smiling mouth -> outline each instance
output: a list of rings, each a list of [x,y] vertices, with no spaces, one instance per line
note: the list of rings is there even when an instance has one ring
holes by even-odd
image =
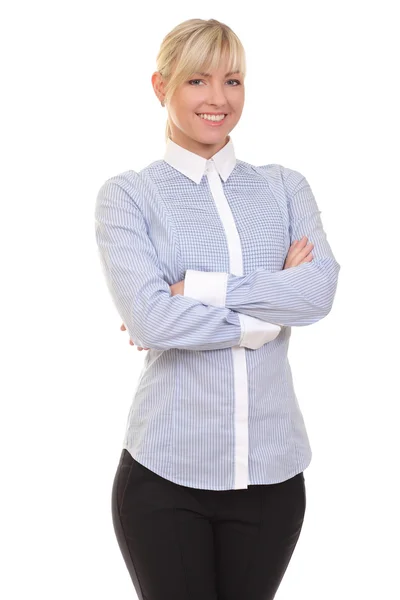
[[[199,115],[203,113],[196,113],[196,114],[201,120],[206,122],[206,124],[216,126],[220,124],[222,125],[226,119],[227,115],[228,114],[223,114],[223,117],[221,118],[221,117],[222,115],[219,116],[220,118],[204,118]]]

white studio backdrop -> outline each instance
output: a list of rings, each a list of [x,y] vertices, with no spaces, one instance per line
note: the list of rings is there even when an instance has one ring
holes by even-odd
[[[97,191],[106,179],[128,169],[139,170],[163,155],[166,109],[160,106],[150,82],[161,40],[177,24],[189,18],[215,18],[228,24],[242,40],[247,55],[246,99],[241,121],[231,133],[237,157],[253,164],[278,163],[304,173],[313,189],[330,244],[341,267],[334,306],[327,318],[312,326],[292,328],[290,357],[296,391],[313,448],[313,460],[305,472],[307,495],[306,516],[298,545],[276,596],[277,600],[399,599],[400,590],[397,574],[400,500],[397,479],[399,471],[398,294],[399,153],[398,28],[394,2],[337,1],[215,2],[204,1],[197,7],[184,2],[137,3],[130,0],[49,2],[15,2],[2,10],[1,38],[3,91],[1,97],[2,192],[1,196],[2,298],[1,454],[2,458],[1,535],[3,573],[0,584],[0,596],[6,599],[39,598],[43,600],[131,599],[136,597],[113,531],[111,516],[111,490],[131,401],[145,354],[131,345],[106,287],[97,254],[94,232],[94,208]]]

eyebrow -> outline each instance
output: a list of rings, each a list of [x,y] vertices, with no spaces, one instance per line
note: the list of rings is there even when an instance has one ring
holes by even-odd
[[[208,73],[201,72],[197,72],[197,74],[199,74],[205,77],[211,77],[212,75]],[[240,71],[231,71],[226,74],[225,77],[227,77],[234,74],[240,73]]]

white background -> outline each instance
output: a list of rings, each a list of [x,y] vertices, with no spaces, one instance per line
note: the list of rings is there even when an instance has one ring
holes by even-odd
[[[138,170],[163,156],[166,109],[160,106],[150,82],[161,40],[178,23],[190,18],[216,18],[228,24],[241,39],[247,55],[246,102],[240,122],[231,134],[237,157],[256,165],[278,163],[304,173],[314,191],[327,236],[341,269],[333,311],[316,325],[292,329],[290,356],[296,390],[312,446],[313,460],[305,474],[307,493],[306,516],[298,545],[276,596],[277,600],[398,599],[399,477],[398,293],[399,155],[399,37],[394,2],[339,1],[203,2],[191,7],[187,2],[79,1],[59,2],[51,1],[11,3],[1,18],[2,81],[1,108],[2,187],[1,191],[2,305],[1,445],[2,467],[1,544],[8,557],[2,559],[1,596],[6,599],[130,599],[136,597],[113,531],[111,516],[111,490],[133,392],[146,353],[130,345],[103,279],[94,236],[94,208],[97,191],[106,179],[128,169]]]

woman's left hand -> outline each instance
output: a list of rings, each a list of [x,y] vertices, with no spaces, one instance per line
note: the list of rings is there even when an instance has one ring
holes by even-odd
[[[170,286],[171,294],[172,296],[179,295],[184,295],[184,280]]]

